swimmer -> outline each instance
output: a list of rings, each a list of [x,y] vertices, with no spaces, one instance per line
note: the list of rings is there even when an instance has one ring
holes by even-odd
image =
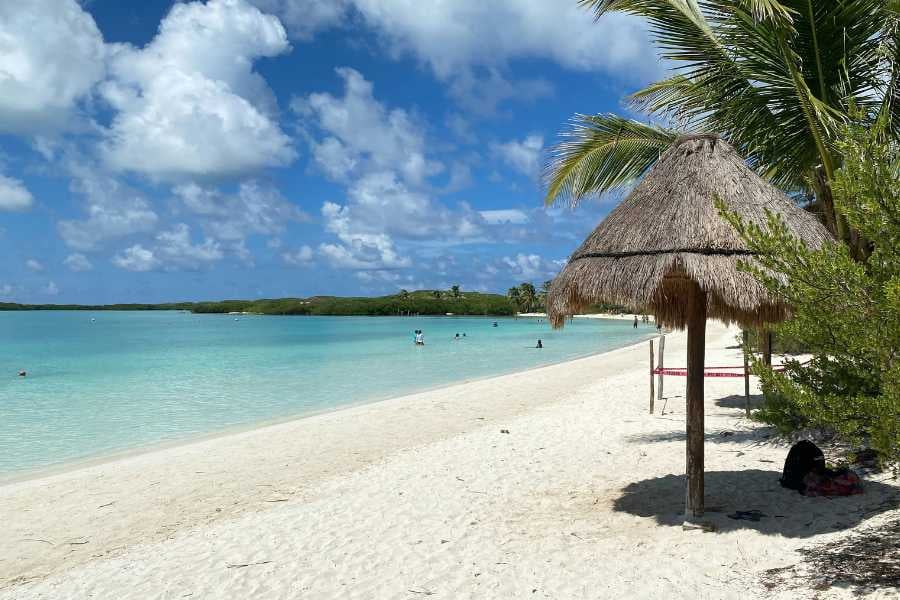
[[[543,348],[542,341],[543,340],[539,339],[537,341],[537,345],[534,347],[539,349],[542,348]]]
[[[23,378],[27,376],[27,372],[25,370],[21,370],[18,372],[18,376]]]
[[[461,338],[459,333],[456,333],[454,339],[455,341],[459,341]]]

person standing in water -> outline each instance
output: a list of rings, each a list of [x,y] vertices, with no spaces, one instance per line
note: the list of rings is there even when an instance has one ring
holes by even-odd
[[[538,339],[535,348],[541,349],[542,347],[543,349],[542,341],[541,339]]]
[[[637,315],[635,315],[633,324],[633,328],[637,328],[638,326],[638,319]]]
[[[422,331],[418,329],[415,338],[415,344],[418,346],[424,346],[424,335]]]

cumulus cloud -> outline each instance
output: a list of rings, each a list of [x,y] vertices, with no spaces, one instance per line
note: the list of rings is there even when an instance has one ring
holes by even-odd
[[[153,255],[168,268],[194,270],[208,264],[223,259],[224,253],[220,244],[214,240],[207,237],[202,244],[195,244],[191,243],[190,228],[185,223],[178,223],[171,230],[160,232],[156,237],[157,245]]]
[[[312,140],[313,156],[318,166],[332,179],[340,181],[364,171],[379,169],[392,169],[401,174],[404,180],[412,184],[422,184],[428,177],[443,171],[443,164],[426,157],[424,125],[403,109],[389,109],[375,99],[373,85],[356,70],[349,68],[339,68],[335,70],[344,82],[344,96],[339,98],[327,93],[315,93],[303,98],[295,98],[292,103],[293,110],[300,116],[303,123],[315,126],[323,133],[322,140]]]
[[[26,267],[31,270],[37,272],[43,271],[44,267],[42,263],[37,260],[32,258],[25,261]]]
[[[206,3],[175,4],[161,23],[156,37],[142,49],[120,44],[111,51],[110,68],[112,78],[100,86],[101,94],[116,112],[102,150],[107,162],[115,169],[134,171],[161,178],[177,178],[185,176],[216,176],[248,172],[262,167],[285,165],[296,156],[289,139],[276,122],[274,97],[263,78],[252,69],[257,58],[278,56],[290,49],[284,28],[276,17],[264,14],[243,0],[210,0]]]
[[[314,255],[313,249],[309,245],[305,245],[294,251],[288,251],[281,254],[282,258],[285,263],[294,266],[307,266],[312,263]]]
[[[342,97],[320,92],[296,99],[292,104],[310,141],[315,162],[325,174],[345,186],[346,204],[327,202],[321,208],[326,230],[336,235],[340,243],[323,243],[318,250],[332,265],[343,268],[368,269],[394,269],[409,266],[413,263],[399,251],[395,239],[438,239],[462,242],[483,235],[483,218],[465,204],[453,210],[434,199],[429,179],[444,170],[444,165],[428,156],[424,126],[405,110],[387,107],[375,98],[372,84],[355,70],[343,68],[336,70],[346,86]],[[468,175],[467,170],[455,168],[454,186],[461,184]]]
[[[387,46],[397,54],[411,54],[430,67],[439,78],[448,79],[472,66],[502,66],[515,59],[542,58],[550,59],[567,68],[581,70],[600,70],[630,75],[649,62],[648,71],[658,68],[653,60],[645,25],[639,19],[614,13],[595,23],[591,12],[573,2],[549,2],[545,0],[455,0],[451,2],[421,2],[414,0],[352,0],[366,23],[379,32]]]
[[[54,296],[59,295],[60,291],[58,287],[54,281],[49,281],[46,285],[42,290],[43,294],[50,296]]]
[[[0,1],[0,131],[25,134],[51,131],[71,125],[73,115],[77,113],[79,104],[104,76],[106,51],[102,36],[93,19],[75,0],[30,0],[26,2]]]
[[[486,223],[493,225],[506,224],[521,225],[529,222],[530,218],[527,213],[519,209],[498,209],[494,210],[483,210],[478,212]]]
[[[63,262],[64,265],[74,272],[78,272],[89,271],[93,269],[93,265],[87,257],[83,254],[77,253],[73,253],[66,257]]]
[[[343,207],[327,201],[322,208],[322,215],[326,223],[326,230],[336,235],[343,244],[332,244],[324,243],[319,246],[320,253],[336,268],[357,269],[391,269],[409,267],[412,263],[410,259],[399,255],[392,238],[386,233],[373,230],[367,232],[358,227],[361,223],[353,220],[350,207]]]
[[[29,209],[33,203],[33,196],[20,180],[0,174],[0,211],[23,211]]]
[[[148,249],[140,243],[127,248],[113,258],[113,262],[116,266],[131,271],[142,272],[160,269],[167,270],[198,270],[224,258],[224,252],[219,242],[208,237],[201,243],[193,244],[189,226],[183,223],[177,223],[172,229],[160,232],[155,237],[155,244]]]
[[[156,269],[160,264],[160,262],[151,250],[145,249],[141,244],[137,244],[125,249],[123,252],[114,256],[112,260],[113,264],[123,269],[131,271],[140,272],[150,271]]]
[[[91,167],[72,163],[69,168],[73,176],[71,188],[74,192],[83,196],[85,200],[86,219],[70,220],[61,220],[57,225],[60,236],[69,247],[81,251],[90,251],[101,247],[106,241],[126,237],[133,234],[152,231],[156,227],[159,217],[150,204],[142,194],[117,180]]]
[[[249,0],[264,12],[277,15],[286,27],[291,38],[303,41],[308,41],[319,31],[341,24],[348,16],[350,4],[347,0]]]
[[[530,135],[521,140],[513,140],[503,143],[495,143],[490,146],[493,156],[515,170],[531,178],[535,178],[539,175],[541,154],[543,149],[543,137],[539,135]]]
[[[541,256],[536,254],[529,254],[519,253],[512,257],[506,256],[499,260],[499,266],[504,267],[512,277],[525,280],[550,279],[556,275],[565,263],[565,260],[548,260]]]
[[[275,189],[251,180],[242,182],[236,194],[228,194],[192,183],[178,186],[174,189],[175,196],[186,210],[202,218],[204,231],[209,235],[220,240],[235,242],[240,241],[253,234],[270,235],[281,233],[288,222],[306,222],[311,217],[287,200]]]

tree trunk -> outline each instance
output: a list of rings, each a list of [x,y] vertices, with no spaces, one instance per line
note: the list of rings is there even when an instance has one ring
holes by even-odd
[[[772,363],[772,332],[761,328],[759,330],[759,342],[763,359],[763,365],[771,367]]]
[[[688,336],[687,345],[687,379],[686,400],[687,404],[686,417],[687,438],[686,461],[686,502],[685,513],[687,518],[703,516],[704,510],[704,375],[705,359],[706,293],[694,282],[688,300],[687,325]]]

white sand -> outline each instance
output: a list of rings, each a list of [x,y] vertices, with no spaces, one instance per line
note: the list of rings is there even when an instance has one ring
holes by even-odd
[[[898,514],[899,485],[883,476],[868,483],[866,495],[838,499],[806,498],[778,487],[777,478],[787,449],[764,439],[765,431],[742,418],[742,379],[707,379],[707,518],[719,531],[682,530],[684,439],[684,378],[666,378],[665,414],[648,415],[648,348],[641,346],[521,373],[459,385],[159,451],[0,488],[0,599],[123,598],[562,598],[746,598],[763,596],[762,571],[799,563],[798,548],[845,536],[851,528],[869,527]],[[739,364],[739,351],[732,348],[735,332],[710,323],[707,364]],[[777,588],[775,598],[850,597],[850,590],[809,591],[802,576],[794,576],[796,589]],[[667,337],[667,366],[684,365],[684,335]],[[731,520],[726,513],[759,508],[768,516],[757,522]],[[893,597],[896,591],[881,590],[871,597]]]

